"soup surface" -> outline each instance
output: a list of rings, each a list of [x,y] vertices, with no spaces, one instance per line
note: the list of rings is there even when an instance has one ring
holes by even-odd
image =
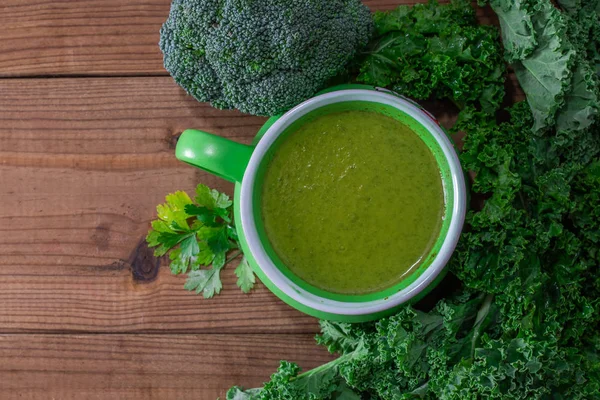
[[[430,251],[439,233],[443,217],[444,199],[440,172],[433,155],[423,141],[408,127],[395,119],[378,113],[365,111],[344,111],[321,116],[304,124],[296,131],[283,138],[266,169],[261,196],[261,210],[265,231],[274,251],[290,271],[309,284],[332,293],[345,294],[363,294],[375,292],[392,286],[411,273]]]

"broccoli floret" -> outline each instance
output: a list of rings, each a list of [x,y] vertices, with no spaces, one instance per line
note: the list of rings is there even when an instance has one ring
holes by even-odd
[[[250,114],[268,116],[283,112],[312,96],[332,78],[344,71],[346,65],[369,40],[372,29],[372,19],[369,9],[357,0],[173,0],[169,17],[161,29],[160,47],[164,55],[165,67],[179,85],[199,101],[210,102],[215,107],[223,109],[235,108]]]

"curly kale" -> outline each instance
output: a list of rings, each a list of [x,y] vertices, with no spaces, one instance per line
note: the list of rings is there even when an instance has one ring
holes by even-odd
[[[394,315],[376,322],[356,325],[322,321],[322,333],[317,342],[340,354],[338,359],[302,374],[295,364],[284,363],[265,388],[245,391],[237,387],[231,390],[232,399],[338,399],[337,393],[348,393],[349,398],[392,400],[421,398],[450,400],[477,399],[600,399],[600,121],[565,146],[555,129],[540,137],[532,131],[533,117],[527,103],[521,102],[510,108],[512,120],[498,125],[487,114],[469,109],[461,115],[457,126],[468,131],[462,160],[465,166],[477,172],[472,190],[489,196],[482,209],[468,214],[470,229],[463,234],[451,263],[452,271],[462,280],[462,286],[427,313],[408,306]]]
[[[475,105],[490,113],[498,109],[504,95],[505,66],[496,28],[491,26],[481,26],[476,23],[474,11],[468,0],[455,0],[451,3],[441,5],[434,1],[424,4],[416,4],[412,7],[401,6],[390,12],[377,12],[374,16],[376,34],[369,46],[360,66],[359,82],[390,88],[399,93],[417,99],[448,98],[461,108],[470,105]]]
[[[563,0],[558,2],[565,8],[561,11],[549,0],[490,0],[490,5],[498,15],[502,25],[502,36],[508,61],[512,63],[517,77],[533,113],[534,121],[533,129],[537,132],[551,128],[555,125],[558,130],[586,130],[592,123],[599,108],[598,82],[600,71],[600,2],[596,0],[583,1],[575,0]]]
[[[198,100],[222,109],[236,108],[245,113],[268,116],[283,112],[312,96],[332,78],[344,71],[347,64],[368,41],[372,30],[372,19],[369,9],[357,0],[173,0],[169,17],[161,29],[160,47],[164,55],[164,65],[177,83]]]
[[[453,270],[467,287],[493,294],[500,312],[503,337],[487,345],[497,347],[496,354],[508,354],[508,338],[522,340],[527,344],[524,363],[532,366],[530,386],[537,387],[537,392],[528,394],[533,398],[551,398],[555,397],[588,399],[599,398],[600,380],[600,268],[600,207],[600,124],[598,120],[586,131],[568,131],[547,130],[544,136],[532,133],[533,115],[525,102],[512,107],[512,120],[499,126],[479,114],[463,114],[458,126],[468,132],[462,159],[464,166],[478,173],[472,190],[489,196],[482,210],[469,213],[467,220],[471,229],[463,234],[452,262]],[[513,377],[505,383],[516,384]]]
[[[458,400],[469,399],[600,399],[600,116],[600,80],[598,74],[600,1],[559,0],[560,10],[546,0],[491,0],[491,5],[500,17],[507,59],[512,61],[528,99],[507,109],[510,119],[499,124],[480,102],[466,101],[454,129],[467,132],[461,157],[463,166],[476,173],[471,192],[484,198],[483,206],[468,213],[466,229],[449,264],[462,284],[427,313],[409,305],[394,315],[372,323],[350,325],[322,321],[322,334],[316,341],[341,357],[303,375],[294,364],[284,364],[265,389],[231,390],[240,399],[279,399],[292,392],[294,399],[364,399],[375,400],[426,399]],[[379,15],[378,31],[400,25],[399,41],[405,46],[415,29],[426,39],[431,32],[451,32],[467,18],[451,6],[437,6],[430,4]],[[389,70],[390,53],[386,57],[370,56],[381,79],[388,79],[387,86],[406,79],[407,68]],[[422,79],[420,85],[406,86],[418,93],[439,95],[439,81]],[[414,14],[428,9],[431,26]],[[481,93],[479,84],[465,94]],[[304,383],[313,376],[310,387]],[[493,68],[487,71],[494,80]],[[453,14],[450,25],[446,16]],[[391,36],[390,52],[395,41]]]

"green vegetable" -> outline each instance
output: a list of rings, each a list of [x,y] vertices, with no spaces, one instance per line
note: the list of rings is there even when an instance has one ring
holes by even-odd
[[[152,221],[150,230],[146,239],[150,247],[156,247],[154,255],[160,257],[170,252],[169,257],[171,261],[170,267],[173,274],[184,274],[189,272],[187,281],[184,288],[203,294],[206,299],[220,293],[222,286],[220,275],[221,270],[240,255],[238,239],[233,223],[232,212],[232,202],[227,195],[201,184],[196,187],[195,203],[185,192],[180,191],[168,195],[164,204],[157,206],[157,220]],[[243,258],[235,272],[238,277],[237,284],[244,293],[249,293],[255,282],[255,276],[244,258]],[[229,252],[235,253],[227,260]]]
[[[358,0],[265,0],[261,1],[243,0],[173,0],[169,17],[161,29],[160,47],[164,55],[164,64],[177,83],[198,100],[223,109],[235,108],[249,114],[269,116],[283,112],[312,96],[326,85],[327,81],[344,71],[347,64],[361,48],[366,45],[372,30],[370,10]]]
[[[276,400],[303,399],[316,400],[327,399],[360,400],[360,396],[357,392],[350,388],[341,375],[340,367],[356,359],[368,356],[368,352],[363,342],[357,342],[349,351],[335,360],[300,375],[300,368],[295,364],[286,361],[282,361],[276,373],[271,376],[271,380],[262,388],[244,390],[239,387],[232,387],[227,394],[227,400]],[[322,323],[323,328],[326,329],[328,323]]]
[[[598,94],[594,74],[600,73],[598,46],[600,39],[600,2],[594,0],[583,3],[563,1],[568,12],[561,12],[548,0],[492,0],[490,4],[499,17],[503,27],[503,38],[508,60],[514,63],[515,73],[526,95],[534,117],[534,130],[539,131],[556,124],[559,131],[586,129],[592,124],[598,111]]]
[[[377,12],[374,16],[376,35],[367,49],[368,53],[361,63],[358,81],[392,89],[414,99],[449,98],[461,108],[470,105],[477,105],[490,114],[498,109],[504,94],[504,65],[497,31],[493,26],[477,26],[473,9],[468,0],[454,0],[450,4],[440,5],[433,1],[426,4],[417,4],[412,7],[401,6],[391,12]]]
[[[476,104],[466,104],[454,128],[467,133],[461,158],[464,167],[476,173],[471,190],[485,199],[482,207],[467,214],[467,225],[451,262],[451,269],[461,282],[430,311],[407,306],[395,315],[376,322],[356,325],[322,322],[322,334],[316,340],[341,357],[302,375],[294,364],[284,363],[264,389],[230,389],[231,399],[337,399],[337,390],[349,390],[350,396],[371,399],[600,399],[600,119],[598,115],[600,89],[598,63],[600,2],[559,1],[564,10],[553,7],[549,1],[501,0],[490,3],[500,18],[505,46],[528,99],[507,109],[511,119],[500,124],[485,109],[477,111]],[[431,6],[435,17],[446,12]],[[432,89],[438,83],[423,81]],[[438,26],[433,17],[431,30]]]
[[[248,293],[253,287],[256,281],[255,275],[245,257],[244,257],[236,269],[235,273],[238,278],[237,285],[244,293]]]
[[[532,16],[529,10],[530,3],[526,0],[516,0],[512,1],[498,0],[491,0],[490,4],[497,13],[501,29],[501,35],[505,50],[505,57],[508,62],[512,62],[523,59],[531,54],[537,45],[537,41],[534,33],[534,29],[532,21]]]

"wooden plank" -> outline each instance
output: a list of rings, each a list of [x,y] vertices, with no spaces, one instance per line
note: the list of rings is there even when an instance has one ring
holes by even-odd
[[[163,331],[184,332],[317,332],[316,320],[293,310],[260,286],[252,295],[243,295],[236,287],[232,267],[223,272],[225,286],[219,298],[207,300],[183,290],[184,277],[172,277],[164,262],[158,269],[147,251],[138,247],[146,234],[157,204],[161,203],[167,193],[177,190],[191,191],[199,181],[231,194],[233,185],[177,161],[173,154],[176,137],[184,128],[195,127],[248,143],[265,119],[214,109],[185,96],[168,77],[156,78],[42,79],[0,80],[0,255],[0,332],[66,331],[117,332]]]
[[[98,399],[151,399],[204,400],[222,398],[230,386],[259,387],[275,371],[281,358],[297,362],[306,370],[322,364],[332,359],[325,349],[316,345],[309,335],[84,335],[0,335],[0,399],[59,399],[63,400]]]
[[[162,65],[162,57],[158,45],[160,27],[168,15],[170,0],[67,0],[60,1],[43,0],[2,0],[0,6],[0,77],[55,75],[167,75]],[[420,1],[408,0],[364,0],[372,10],[389,10],[401,4],[413,4]],[[495,22],[495,15],[487,8],[478,8],[477,13],[482,24]]]
[[[84,75],[166,74],[162,67],[162,59],[158,48],[159,30],[169,11],[170,0],[134,0],[130,1],[114,0],[3,0],[0,5],[0,76],[63,75],[73,74]]]

